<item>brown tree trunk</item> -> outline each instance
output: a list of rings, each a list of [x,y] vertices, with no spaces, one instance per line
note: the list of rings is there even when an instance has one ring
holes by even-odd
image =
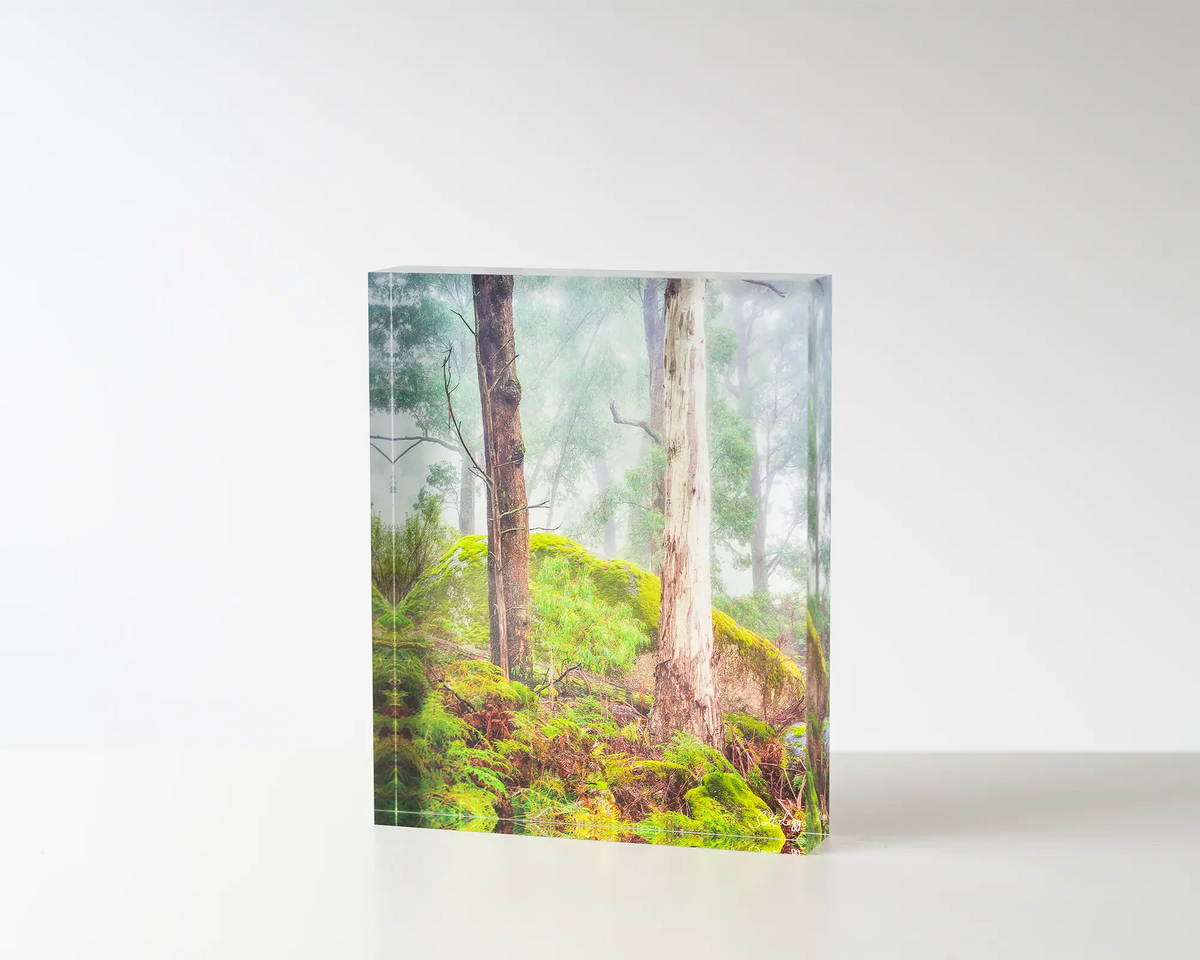
[[[521,386],[516,376],[512,304],[513,276],[475,275],[473,281],[476,328],[476,350],[482,415],[488,494],[488,573],[492,660],[510,677],[528,680],[532,666],[529,638],[529,530],[520,417]]]
[[[671,279],[666,284],[666,382],[663,436],[666,452],[664,552],[658,658],[655,674],[655,698],[650,719],[651,735],[661,740],[676,731],[690,732],[706,743],[723,749],[722,716],[718,701],[711,601],[711,505],[710,468],[707,435],[707,391],[702,280]]]
[[[469,458],[464,452],[460,472],[459,509],[459,535],[469,535],[475,533],[475,477],[472,472]]]

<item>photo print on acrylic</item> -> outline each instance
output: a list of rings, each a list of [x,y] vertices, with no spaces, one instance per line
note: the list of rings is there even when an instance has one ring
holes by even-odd
[[[397,270],[369,274],[371,537],[375,823],[782,853],[808,853],[828,834],[831,293],[829,276],[702,276],[660,277],[479,274]]]

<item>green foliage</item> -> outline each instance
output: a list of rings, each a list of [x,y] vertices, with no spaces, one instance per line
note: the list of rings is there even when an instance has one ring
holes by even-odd
[[[679,769],[687,771],[695,780],[700,780],[712,773],[735,773],[734,768],[727,758],[714,748],[702,743],[690,734],[678,733],[663,751],[664,761]]]
[[[486,562],[486,538],[482,535],[469,535],[460,538],[421,577],[403,603],[403,612],[413,620],[426,621],[455,642],[486,650],[489,644],[488,592]]]
[[[441,506],[452,504],[457,506],[460,482],[459,467],[448,461],[440,461],[429,466],[424,491]]]
[[[785,837],[759,788],[740,774],[727,756],[684,733],[648,750],[635,723],[622,728],[605,700],[593,696],[559,699],[549,708],[520,683],[504,681],[497,668],[486,661],[468,658],[448,659],[409,631],[395,641],[375,641],[376,821],[469,830],[493,830],[505,817],[520,832],[594,839],[622,840],[637,836],[649,842],[770,851],[781,849]],[[749,735],[775,736],[751,717],[730,715],[727,728]],[[486,718],[494,718],[502,733],[491,738],[484,733]]]
[[[805,830],[806,838],[810,844],[813,838],[820,839],[825,833],[824,825],[822,820],[819,797],[813,777],[805,777]]]
[[[601,560],[575,541],[556,534],[538,532],[530,537],[532,582],[537,589],[543,565],[550,559],[558,561],[549,576],[559,577],[565,568],[572,580],[590,580],[591,586],[577,586],[578,595],[589,599],[569,602],[570,609],[577,613],[586,610],[611,618],[595,628],[609,637],[604,658],[610,673],[626,670],[612,640],[615,622],[624,631],[631,622],[641,630],[646,646],[634,649],[652,649],[657,641],[661,596],[660,579],[633,563],[618,559]],[[438,630],[453,640],[483,649],[488,647],[486,538],[476,535],[459,538],[424,574],[401,606],[401,612],[414,622]],[[803,675],[797,664],[765,637],[742,627],[726,613],[713,609],[714,638],[720,651],[772,692],[803,689]]]
[[[520,792],[513,802],[514,817],[525,820],[551,823],[558,822],[565,822],[577,805],[574,800],[568,798],[565,784],[560,778],[552,776],[542,776],[529,786]]]
[[[754,452],[754,439],[751,427],[737,412],[713,383],[710,389],[708,403],[708,432],[711,466],[710,480],[712,503],[711,542],[731,548],[750,543],[759,508],[749,491]]]
[[[737,348],[737,338],[735,332],[727,327],[709,323],[706,329],[706,356],[707,366],[714,383],[730,372],[735,360]]]
[[[565,557],[551,555],[543,561],[531,586],[533,613],[531,635],[535,655],[548,656],[552,665],[566,666],[577,664],[588,670],[603,674],[626,672],[632,668],[635,655],[651,645],[646,629],[625,606],[606,603],[597,597],[595,584],[590,577],[580,576],[578,568]]]
[[[385,598],[383,594],[376,585],[372,582],[372,608],[373,616],[377,617],[383,614],[392,612],[394,608],[392,604]]]
[[[411,621],[403,614],[395,610],[390,610],[378,616],[378,621],[381,626],[387,630],[397,632],[411,626]]]
[[[803,592],[777,594],[757,593],[745,596],[731,597],[721,591],[714,591],[714,607],[727,614],[737,623],[746,629],[763,637],[769,638],[789,656],[802,657],[804,648],[805,598]]]
[[[730,714],[726,716],[726,724],[744,739],[754,741],[766,741],[771,739],[776,735],[774,730],[759,718],[745,714]]]
[[[505,781],[515,773],[509,758],[486,742],[472,744],[476,732],[462,717],[449,710],[440,684],[431,680],[427,672],[427,654],[403,647],[380,650],[375,665],[376,705],[397,716],[380,718],[376,735],[376,807],[424,813],[437,818],[442,825],[478,830],[477,818],[497,818],[495,803],[508,792]],[[462,698],[474,698],[480,703],[495,703],[530,708],[535,700],[522,685],[505,683],[491,664],[472,661],[450,663],[444,683]]]
[[[471,704],[474,709],[480,709],[488,705],[501,705],[514,709],[527,709],[536,705],[536,697],[525,685],[516,681],[505,681],[499,667],[486,660],[465,659],[452,662],[445,669],[444,682],[456,695]]]
[[[580,534],[595,540],[605,525],[620,519],[623,513],[628,512],[628,525],[623,553],[624,558],[642,567],[657,568],[662,564],[661,539],[664,522],[663,512],[654,506],[655,485],[663,479],[666,466],[666,456],[661,446],[650,444],[641,462],[628,470],[600,494],[586,512],[580,525]],[[651,552],[652,543],[656,548]]]
[[[420,577],[445,549],[454,533],[441,523],[439,506],[435,499],[422,490],[413,512],[402,524],[393,526],[385,523],[379,515],[371,515],[371,559],[373,588],[378,591],[382,599],[393,606],[400,603]]]
[[[377,411],[403,411],[413,418],[420,433],[457,444],[457,439],[447,423],[442,364],[449,353],[454,384],[456,413],[461,407],[469,440],[478,428],[478,403],[471,336],[457,314],[473,315],[470,275],[378,273],[369,276],[370,409]]]

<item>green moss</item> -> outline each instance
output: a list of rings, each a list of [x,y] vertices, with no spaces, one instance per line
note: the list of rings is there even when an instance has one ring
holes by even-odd
[[[665,810],[656,811],[636,826],[637,833],[651,843],[716,848],[741,849],[777,852],[783,849],[785,835],[764,801],[754,794],[746,783],[736,773],[714,772],[705,776],[700,785],[684,794],[689,813]]]
[[[398,610],[411,620],[424,622],[454,641],[485,650],[489,644],[486,556],[486,538],[480,534],[461,537],[419,580]],[[605,560],[596,557],[579,543],[557,534],[540,532],[531,535],[530,580],[536,580],[544,562],[551,557],[563,559],[586,572],[592,582],[595,598],[613,607],[630,612],[652,645],[656,643],[661,603],[661,587],[659,578],[634,564],[618,559]],[[788,687],[803,692],[804,675],[796,664],[765,638],[742,627],[725,613],[713,609],[714,638],[719,650],[775,693]]]
[[[697,806],[713,802],[740,819],[757,819],[761,813],[765,813],[768,809],[764,801],[752,792],[744,781],[734,773],[709,773],[703,780],[701,785],[688,792],[685,797],[695,815],[697,811]]]
[[[500,668],[489,661],[468,659],[453,662],[445,668],[445,682],[455,694],[471,704],[474,709],[480,709],[488,705],[504,706],[513,709],[529,709],[536,705],[536,697],[528,687],[518,681],[505,681]]]
[[[701,785],[684,795],[692,817],[700,823],[706,832],[744,836],[770,843],[776,842],[781,849],[785,838],[782,829],[772,817],[766,803],[751,790],[744,780],[733,773],[712,773],[705,777]]]
[[[728,615],[713,609],[714,634],[718,647],[731,654],[742,667],[760,679],[769,690],[776,692],[790,686],[802,693],[804,689],[804,676],[799,667],[768,640],[740,626]]]
[[[776,734],[762,719],[746,714],[735,713],[726,715],[726,724],[740,735],[743,739],[751,741],[767,741],[775,738]]]
[[[418,581],[398,609],[412,621],[423,620],[455,642],[485,650],[490,644],[489,629],[486,558],[486,538],[481,535],[468,535],[457,540]]]

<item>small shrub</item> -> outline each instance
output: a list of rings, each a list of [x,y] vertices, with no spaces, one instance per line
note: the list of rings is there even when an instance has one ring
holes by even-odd
[[[372,583],[384,600],[394,606],[398,605],[421,576],[439,557],[453,539],[453,532],[441,523],[439,505],[434,499],[423,490],[415,506],[416,510],[399,525],[387,525],[379,515],[372,515]]]
[[[596,673],[611,674],[629,671],[638,652],[650,647],[650,640],[642,627],[626,607],[611,605],[598,598],[592,578],[565,557],[549,556],[544,560],[531,587],[533,616],[531,638],[535,652],[547,657],[560,666],[576,664]]]

